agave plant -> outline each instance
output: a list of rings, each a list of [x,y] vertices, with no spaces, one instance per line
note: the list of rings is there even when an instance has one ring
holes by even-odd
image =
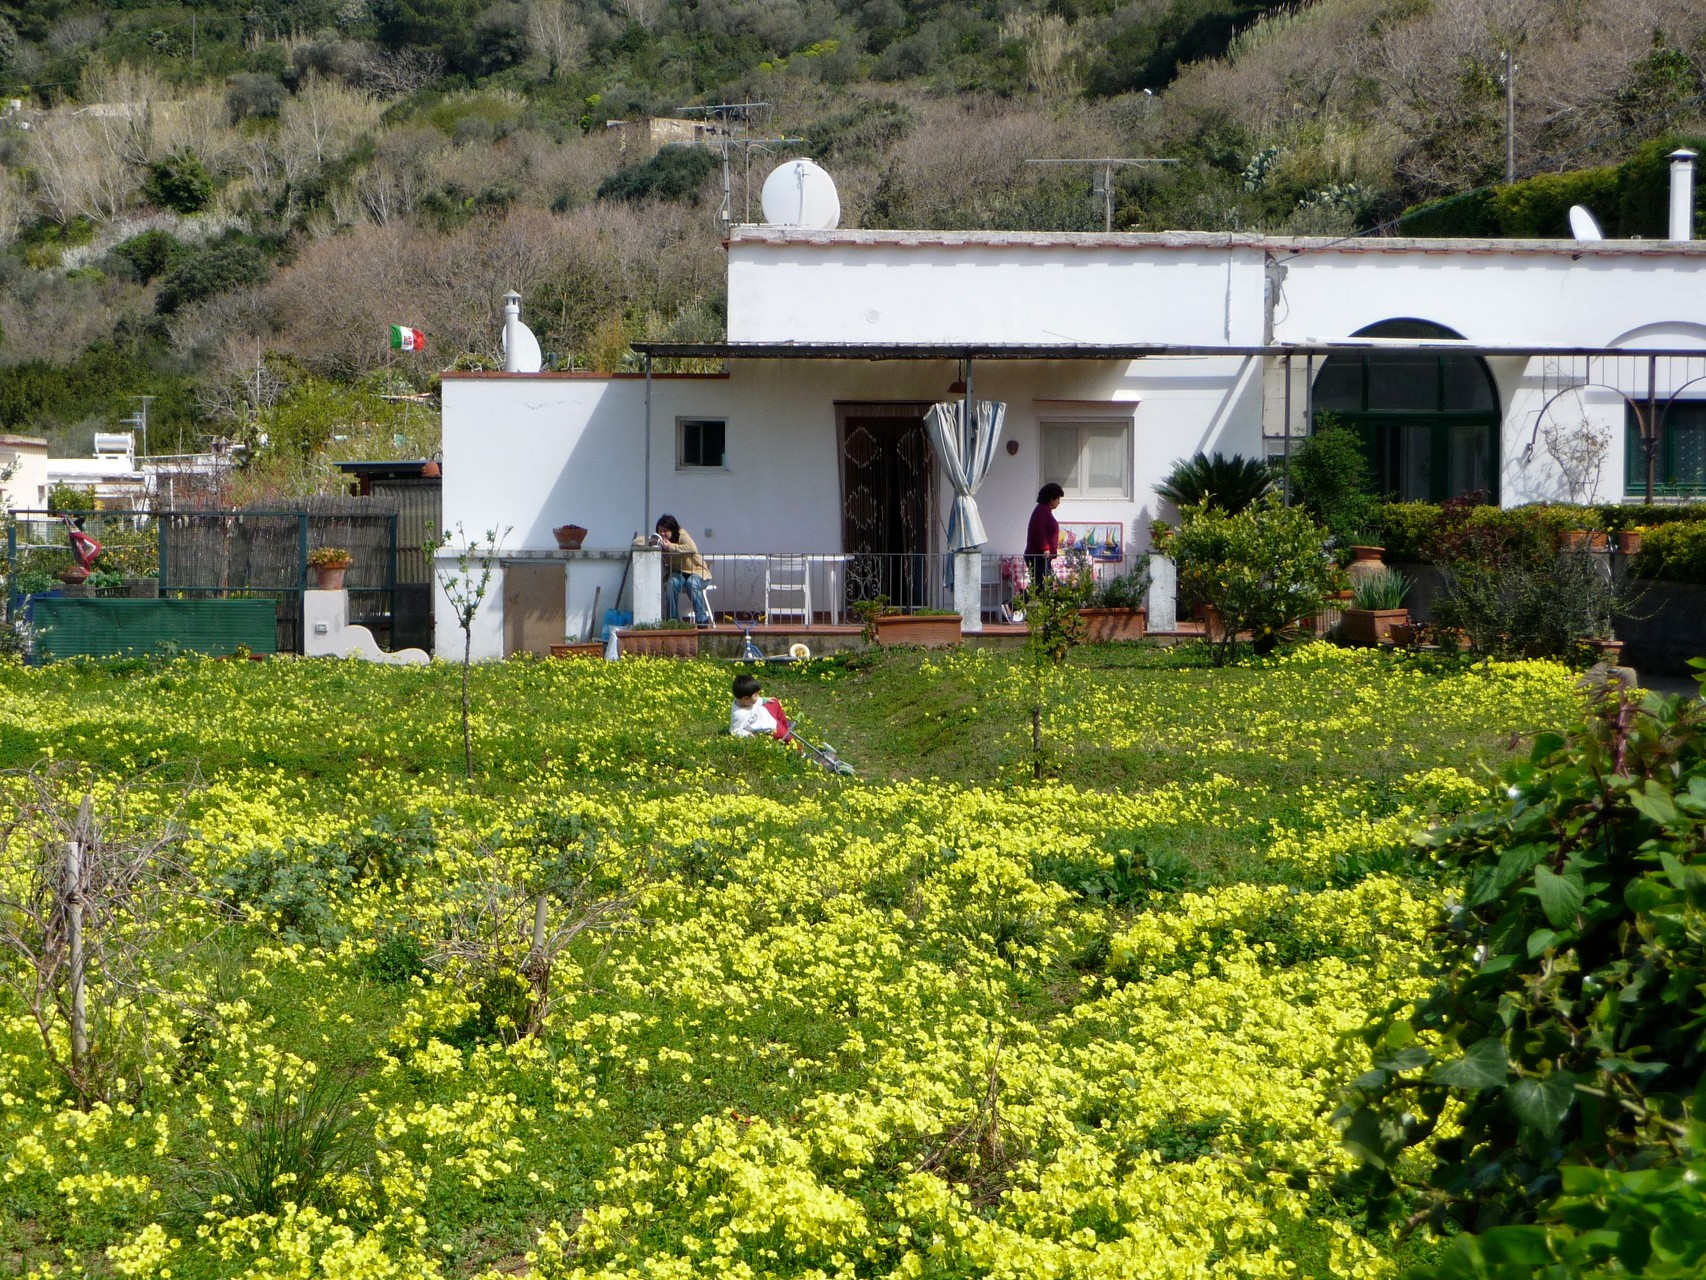
[[[1231,514],[1242,512],[1272,488],[1274,481],[1266,461],[1235,454],[1228,458],[1217,452],[1210,455],[1199,453],[1188,459],[1178,460],[1169,476],[1154,489],[1158,495],[1175,503],[1181,511],[1205,503]]]

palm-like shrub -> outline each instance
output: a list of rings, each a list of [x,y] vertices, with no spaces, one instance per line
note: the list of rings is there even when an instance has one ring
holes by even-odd
[[[1175,503],[1181,512],[1204,504],[1228,514],[1236,514],[1248,508],[1272,488],[1273,478],[1267,463],[1262,460],[1235,454],[1228,458],[1217,452],[1209,455],[1199,453],[1190,458],[1178,460],[1169,476],[1154,489],[1158,495]]]

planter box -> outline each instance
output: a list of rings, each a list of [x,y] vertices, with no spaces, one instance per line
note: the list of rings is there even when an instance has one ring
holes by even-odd
[[[699,650],[699,633],[695,630],[663,629],[630,630],[620,628],[617,632],[620,652],[623,657],[633,656],[679,658],[696,658]]]
[[[948,615],[888,615],[878,618],[876,643],[886,646],[950,647],[960,643],[962,620],[958,614]]]
[[[1560,549],[1566,551],[1582,551],[1605,552],[1608,548],[1608,536],[1604,532],[1579,529],[1563,531],[1560,542]]]
[[[1085,625],[1085,638],[1087,642],[1096,643],[1142,639],[1145,634],[1147,613],[1146,609],[1100,608],[1086,608],[1078,611]]]
[[[1407,609],[1382,610],[1368,610],[1348,608],[1342,612],[1341,634],[1346,644],[1368,646],[1392,642],[1391,630],[1395,625],[1408,624],[1410,615]]]
[[[553,658],[587,657],[596,659],[603,658],[604,647],[600,642],[579,642],[550,645],[550,653]]]

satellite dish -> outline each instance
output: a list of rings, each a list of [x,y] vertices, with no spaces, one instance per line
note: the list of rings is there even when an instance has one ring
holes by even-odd
[[[536,337],[528,326],[517,321],[515,326],[516,340],[515,364],[517,372],[534,373],[541,371],[543,361],[541,349]],[[508,351],[507,332],[503,338],[506,357],[512,354]]]
[[[1581,205],[1573,205],[1569,210],[1569,223],[1575,239],[1579,241],[1599,241],[1605,238],[1597,221],[1588,209]]]
[[[802,159],[785,162],[770,173],[762,187],[761,204],[765,224],[819,230],[835,229],[839,225],[840,203],[833,179],[824,169],[811,161]]]

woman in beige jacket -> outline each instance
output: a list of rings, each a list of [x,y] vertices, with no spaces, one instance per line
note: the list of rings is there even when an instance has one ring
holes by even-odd
[[[690,536],[682,529],[678,520],[672,514],[663,514],[657,519],[655,531],[666,553],[666,566],[670,573],[666,599],[666,616],[672,620],[677,619],[679,595],[684,588],[689,593],[693,606],[695,624],[700,627],[709,627],[713,625],[705,594],[705,586],[712,576],[709,567]]]

